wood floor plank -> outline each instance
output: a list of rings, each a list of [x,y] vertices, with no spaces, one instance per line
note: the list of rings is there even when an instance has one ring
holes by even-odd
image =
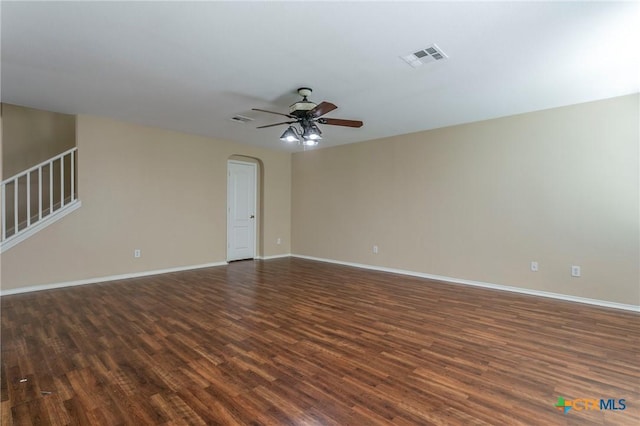
[[[640,425],[640,314],[440,282],[292,258],[264,261],[235,262],[225,266],[127,280],[2,297],[0,315],[1,334],[0,403],[2,425],[201,425],[208,424],[243,425],[555,425],[588,424]],[[626,410],[571,410],[565,414],[554,406],[560,396],[568,400],[583,398],[626,399]]]

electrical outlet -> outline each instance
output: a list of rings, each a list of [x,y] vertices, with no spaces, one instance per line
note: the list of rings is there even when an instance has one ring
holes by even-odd
[[[372,249],[373,254],[378,254],[378,246],[376,245],[374,245]]]
[[[531,271],[536,272],[539,270],[539,266],[537,261],[532,261],[530,265],[530,267]]]
[[[277,238],[277,245],[280,245],[282,242],[281,238]]]
[[[574,265],[572,266],[571,267],[571,276],[574,277],[580,277],[581,275],[581,267],[579,266]]]
[[[134,252],[134,258],[140,258],[141,256],[141,250],[139,249],[135,249]]]

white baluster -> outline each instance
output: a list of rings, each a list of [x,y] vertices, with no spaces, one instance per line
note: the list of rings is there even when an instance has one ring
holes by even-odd
[[[27,173],[27,183],[26,181],[27,189],[26,193],[27,199],[27,226],[28,228],[31,224],[31,203],[30,199],[31,197],[31,192],[30,188],[31,184],[31,172]]]
[[[42,166],[38,168],[38,220],[42,220],[42,206],[43,202],[42,197]]]
[[[71,165],[70,169],[71,179],[71,201],[75,201],[76,197],[75,196],[75,152],[71,152],[70,157],[71,155]]]
[[[1,225],[2,229],[2,240],[4,241],[6,238],[6,197],[5,190],[6,192],[5,186],[6,186],[3,182],[0,188],[0,195],[2,203],[2,221]]]
[[[50,162],[49,165],[49,215],[52,214],[53,210],[53,162]]]
[[[60,208],[64,207],[65,202],[64,201],[64,156],[60,158],[60,169],[61,191],[61,195]]]
[[[13,180],[14,184],[14,236],[18,231],[18,182],[19,178],[16,178]]]

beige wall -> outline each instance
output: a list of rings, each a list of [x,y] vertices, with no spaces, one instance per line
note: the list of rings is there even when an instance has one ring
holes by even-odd
[[[75,146],[76,142],[75,131],[76,126],[75,116],[39,110],[8,104],[1,104],[4,125],[2,130],[5,142],[2,148],[3,180]]]
[[[293,253],[630,304],[640,304],[639,96],[635,95],[607,100],[292,155],[243,145],[87,116],[77,117],[79,191],[82,208],[0,256],[2,290],[224,261],[226,256],[226,160],[236,154],[261,160],[261,256]],[[582,266],[582,278],[569,277],[571,264]],[[540,272],[529,272],[531,260],[539,261]],[[140,260],[131,256],[137,247],[143,251]],[[373,244],[379,245],[379,255],[371,254]]]
[[[524,288],[635,305],[640,305],[639,252],[639,95],[635,95],[361,143],[294,154],[292,168],[292,213],[293,253]],[[571,278],[570,265],[582,266],[582,278]],[[539,261],[540,271],[534,274],[529,267],[532,260]],[[379,255],[372,254],[372,245],[379,245]]]
[[[2,290],[9,289],[224,261],[226,257],[226,181],[227,159],[234,154],[260,159],[262,166],[262,240],[259,246],[264,256],[290,253],[290,233],[291,157],[289,153],[259,149],[250,146],[140,126],[89,116],[77,116],[77,128],[79,195],[83,207],[53,225],[2,254]],[[134,260],[133,251],[138,248],[142,250],[142,257]],[[282,238],[282,245],[276,245],[277,238]]]

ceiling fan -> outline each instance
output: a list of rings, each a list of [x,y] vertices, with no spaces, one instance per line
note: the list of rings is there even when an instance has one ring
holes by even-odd
[[[311,93],[313,89],[304,87],[297,90],[298,93],[303,99],[291,105],[289,114],[285,114],[277,112],[254,108],[252,110],[285,116],[293,120],[256,127],[259,128],[266,128],[286,124],[290,125],[280,138],[281,140],[292,143],[297,142],[309,146],[317,145],[321,138],[321,132],[316,123],[357,128],[363,125],[363,121],[328,118],[321,117],[336,109],[337,106],[329,102],[322,101],[319,105],[308,100],[308,97]],[[297,122],[299,129],[294,126]]]

